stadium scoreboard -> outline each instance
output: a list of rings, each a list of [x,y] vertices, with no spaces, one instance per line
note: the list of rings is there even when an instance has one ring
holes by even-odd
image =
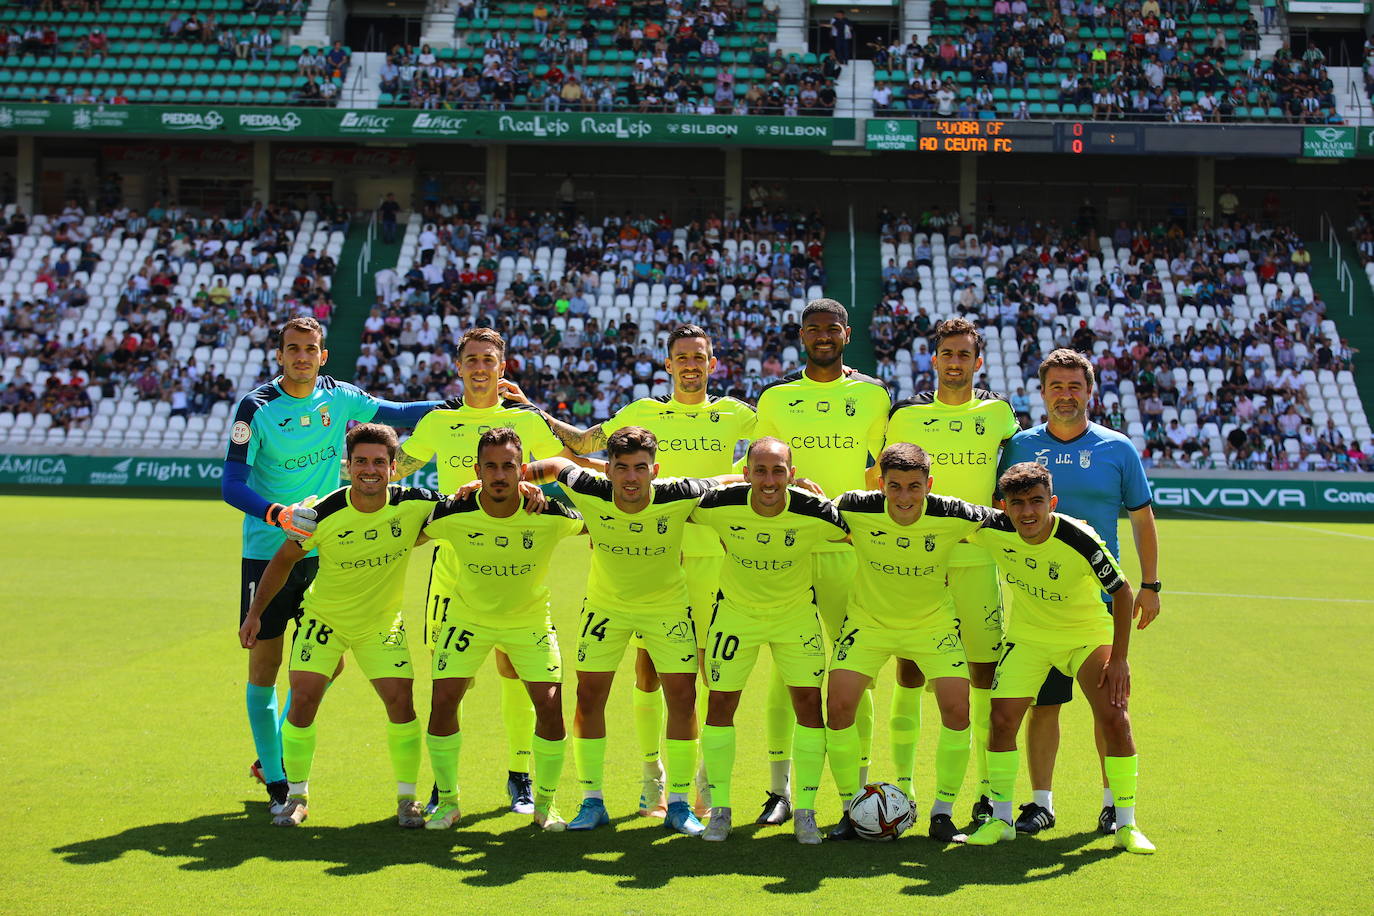
[[[935,118],[915,119],[877,118],[867,121],[864,146],[870,150],[899,150],[928,153],[1099,155],[1265,156],[1294,157],[1311,154],[1301,132],[1285,126],[1156,124],[1145,122],[1043,121]]]

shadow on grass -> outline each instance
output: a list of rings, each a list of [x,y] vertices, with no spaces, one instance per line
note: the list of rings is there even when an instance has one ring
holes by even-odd
[[[1018,842],[989,849],[939,846],[916,834],[892,844],[828,843],[820,850],[797,845],[789,828],[739,827],[724,846],[673,835],[632,815],[613,820],[612,827],[588,833],[544,834],[501,807],[464,816],[458,828],[443,833],[399,830],[392,819],[340,827],[308,823],[293,830],[271,828],[261,804],[247,803],[242,811],[213,814],[185,821],[140,826],[109,836],[60,846],[52,850],[72,866],[108,863],[136,851],[185,861],[179,867],[190,872],[236,869],[258,858],[284,862],[326,863],[326,874],[345,876],[375,873],[393,866],[422,864],[454,873],[470,887],[503,887],[537,874],[584,874],[605,877],[624,889],[659,889],[677,877],[755,876],[764,890],[782,895],[815,892],[826,879],[897,875],[912,882],[900,892],[914,896],[941,897],[968,885],[1019,884],[1062,876],[1116,854],[1107,838],[1088,832]]]

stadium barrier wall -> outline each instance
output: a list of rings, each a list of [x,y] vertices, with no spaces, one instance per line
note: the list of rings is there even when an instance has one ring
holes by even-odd
[[[1374,475],[1354,474],[1223,472],[1201,477],[1196,472],[1156,470],[1149,472],[1156,507],[1165,509],[1353,512],[1374,513]],[[110,487],[116,496],[119,488],[130,487],[182,490],[187,497],[217,494],[222,477],[222,462],[219,458],[179,457],[115,457],[0,453],[0,486],[42,488],[81,487]],[[438,472],[429,468],[403,480],[408,485],[438,488]]]
[[[663,114],[500,111],[371,110],[264,108],[229,106],[84,105],[0,104],[0,132],[203,138],[208,134],[249,139],[375,139],[415,141],[428,139],[581,142],[617,144],[655,143],[768,146],[827,147],[838,141],[854,141],[857,123],[853,118],[668,115]]]

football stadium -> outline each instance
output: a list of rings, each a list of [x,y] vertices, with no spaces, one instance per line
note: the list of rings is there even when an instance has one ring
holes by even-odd
[[[0,0],[0,505],[8,524],[1,715],[14,805],[2,819],[0,885],[12,913],[399,912],[450,905],[467,912],[675,913],[737,905],[743,911],[1368,913],[1374,832],[1357,810],[1374,767],[1369,691],[1358,671],[1374,640],[1374,599],[1361,583],[1374,540],[1374,12],[1360,0]]]

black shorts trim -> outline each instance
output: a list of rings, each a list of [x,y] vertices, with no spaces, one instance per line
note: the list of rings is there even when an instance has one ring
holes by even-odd
[[[310,556],[302,559],[296,563],[282,588],[263,611],[258,638],[265,640],[274,639],[283,635],[288,623],[299,618],[304,595],[318,572],[319,561],[317,556]],[[241,592],[239,626],[245,621],[257,585],[268,565],[269,560],[241,558]]]
[[[1035,706],[1046,706],[1059,705],[1069,702],[1073,699],[1073,679],[1055,667],[1051,669],[1040,689],[1035,701]]]

